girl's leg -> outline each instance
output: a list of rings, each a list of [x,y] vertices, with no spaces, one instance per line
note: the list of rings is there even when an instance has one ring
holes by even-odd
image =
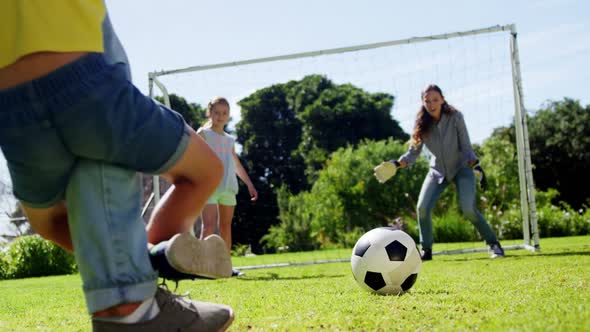
[[[200,239],[204,239],[208,236],[215,233],[218,217],[218,204],[207,204],[203,210],[202,215],[202,226],[201,230]]]
[[[231,252],[232,242],[231,225],[234,213],[235,206],[221,205],[220,203],[219,208],[219,232],[221,237],[225,242],[229,252]]]
[[[420,241],[423,249],[431,249],[434,241],[433,236],[432,211],[437,201],[441,194],[448,185],[446,181],[440,184],[432,177],[429,172],[424,181],[420,193],[417,206],[417,210],[420,234]]]
[[[475,177],[470,167],[463,167],[457,174],[454,180],[457,187],[461,209],[465,217],[472,222],[475,227],[486,242],[489,245],[499,242],[494,232],[483,216],[478,210],[476,206],[476,192]]]

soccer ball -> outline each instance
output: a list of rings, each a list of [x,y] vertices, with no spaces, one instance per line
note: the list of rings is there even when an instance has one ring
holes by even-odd
[[[365,233],[357,242],[353,249],[351,260],[353,277],[363,289],[383,295],[393,294],[398,296],[410,289],[414,284],[421,269],[421,258],[414,241],[406,232],[389,227],[380,227]]]

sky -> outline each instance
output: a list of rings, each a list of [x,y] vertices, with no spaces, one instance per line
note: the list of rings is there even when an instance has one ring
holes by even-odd
[[[134,83],[143,93],[148,94],[148,72],[328,49],[477,29],[499,25],[515,24],[518,36],[525,108],[531,113],[549,100],[561,100],[565,97],[577,99],[584,105],[590,104],[590,70],[586,60],[590,57],[590,2],[583,0],[541,0],[535,1],[513,0],[479,1],[470,0],[424,1],[395,1],[305,0],[289,1],[255,0],[247,1],[211,0],[192,1],[186,0],[106,0],[113,25],[125,47],[130,61]],[[233,124],[239,120],[239,108],[234,106],[236,101],[254,91],[251,81],[257,79],[263,84],[302,77],[277,76],[276,71],[283,75],[292,67],[301,72],[323,69],[338,83],[357,80],[363,89],[387,92],[397,96],[393,114],[407,132],[411,129],[413,115],[419,104],[419,86],[425,82],[440,82],[448,102],[457,101],[465,112],[473,142],[481,142],[495,126],[509,123],[509,114],[496,114],[494,110],[513,105],[512,97],[496,91],[498,87],[511,92],[510,83],[496,77],[496,69],[483,74],[468,61],[444,60],[436,67],[430,67],[432,59],[455,58],[457,53],[470,53],[474,50],[475,57],[489,57],[491,62],[509,72],[502,55],[490,55],[477,43],[437,47],[435,51],[417,46],[394,51],[387,50],[364,56],[345,57],[331,61],[312,59],[289,65],[276,64],[268,68],[254,66],[236,71],[218,71],[206,75],[199,73],[160,78],[167,88],[193,102],[203,105],[215,95],[225,95],[232,103]],[[424,50],[432,55],[410,64],[397,59],[413,58],[417,50]],[[474,93],[483,95],[484,103],[471,105],[469,99]],[[0,161],[0,181],[9,181],[5,164]],[[478,81],[447,82],[449,76],[472,78]],[[359,67],[352,79],[345,75]],[[490,44],[497,44],[496,37],[489,37]],[[387,60],[399,67],[388,67]],[[484,86],[486,79],[495,84]],[[407,73],[416,72],[418,79]],[[460,93],[468,96],[464,102]],[[0,234],[4,231],[0,220]]]

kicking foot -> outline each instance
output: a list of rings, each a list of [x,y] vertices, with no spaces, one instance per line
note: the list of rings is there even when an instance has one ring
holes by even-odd
[[[150,252],[150,258],[155,269],[160,273],[160,277],[173,280],[192,279],[196,277],[217,279],[215,278],[226,278],[232,276],[232,270],[231,257],[225,245],[225,242],[219,236],[214,234],[209,236],[203,240],[200,240],[188,233],[181,233],[176,235],[169,240],[154,246]]]

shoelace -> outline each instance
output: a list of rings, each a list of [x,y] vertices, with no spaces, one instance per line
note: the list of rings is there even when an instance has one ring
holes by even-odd
[[[174,281],[175,283],[174,293],[175,292],[176,292],[178,288],[179,282],[179,280],[174,280],[170,279],[162,278],[162,283],[161,283],[158,285],[163,287],[161,288],[165,288],[168,292],[172,293],[167,285],[166,281]]]
[[[186,310],[191,309],[196,311],[196,309],[188,291],[182,294],[176,294],[170,291],[164,278],[163,281],[160,285],[163,291],[167,293],[167,302],[171,302],[173,306],[180,306],[182,311]],[[178,287],[178,281],[176,281],[176,285],[175,292]]]

